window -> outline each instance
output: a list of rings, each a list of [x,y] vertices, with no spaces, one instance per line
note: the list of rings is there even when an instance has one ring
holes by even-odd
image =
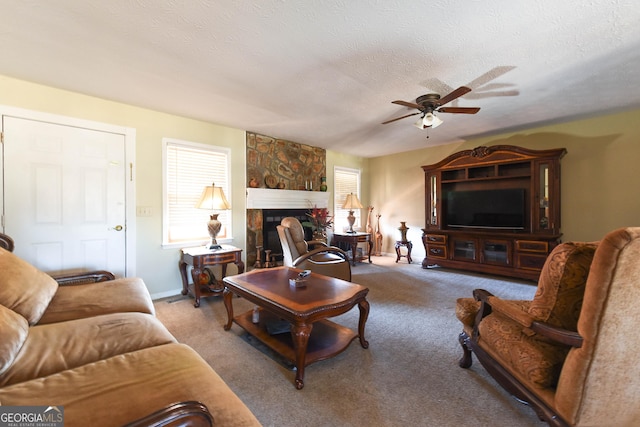
[[[163,245],[179,244],[183,245],[187,243],[200,244],[209,240],[207,222],[211,213],[195,207],[205,186],[210,186],[213,182],[217,186],[222,188],[229,201],[230,199],[230,149],[197,143],[164,138],[163,145],[164,190],[163,195]],[[231,210],[217,212],[222,225],[221,232],[217,235],[218,240],[231,238]]]
[[[340,232],[348,228],[347,217],[349,213],[349,209],[341,209],[344,203],[348,194],[353,193],[361,200],[360,189],[360,178],[361,174],[360,170],[340,167],[334,167],[334,186],[335,190],[334,201],[334,230]],[[361,227],[361,220],[360,222],[361,213],[361,209],[354,210],[355,221],[354,228]]]

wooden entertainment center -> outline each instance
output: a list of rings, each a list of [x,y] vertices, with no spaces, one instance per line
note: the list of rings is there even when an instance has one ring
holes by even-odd
[[[566,149],[534,150],[508,145],[484,146],[456,153],[435,164],[422,166],[425,174],[425,214],[426,223],[422,238],[426,254],[421,267],[441,266],[532,280],[537,280],[547,256],[560,240],[560,160],[566,153]],[[508,194],[511,200],[507,203],[489,199]],[[477,206],[478,212],[453,212],[462,207],[472,209]]]

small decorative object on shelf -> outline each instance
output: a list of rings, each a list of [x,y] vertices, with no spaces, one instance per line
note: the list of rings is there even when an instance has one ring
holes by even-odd
[[[326,192],[328,188],[327,185],[326,181],[326,177],[322,176],[324,177],[321,177],[320,191],[325,192]]]
[[[407,231],[410,229],[406,226],[406,222],[402,221],[401,222],[400,221],[401,225],[398,229],[400,231],[401,235],[401,242],[406,242],[407,240]]]
[[[283,180],[280,180],[276,187],[278,189],[285,189],[285,184]]]

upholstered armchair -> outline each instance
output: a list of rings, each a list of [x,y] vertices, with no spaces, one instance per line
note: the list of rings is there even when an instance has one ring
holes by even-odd
[[[290,217],[284,217],[277,229],[283,251],[283,264],[286,266],[309,270],[327,276],[339,278],[347,281],[351,281],[351,267],[346,253],[342,250],[336,247],[326,245],[326,243],[317,241],[308,242],[304,240],[304,230],[301,224],[296,218]]]
[[[510,393],[533,408],[541,419],[553,426],[636,426],[640,419],[640,372],[635,345],[640,321],[640,227],[614,230],[597,243],[563,243],[552,251],[543,267],[534,298],[530,301],[505,300],[479,289],[473,291],[474,298],[462,298],[457,301],[456,314],[464,326],[459,338],[464,354],[459,363],[464,369],[472,366],[472,352],[489,373]]]

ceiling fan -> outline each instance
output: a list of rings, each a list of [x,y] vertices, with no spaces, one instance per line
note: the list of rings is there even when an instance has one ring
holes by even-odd
[[[443,97],[438,94],[429,94],[423,95],[417,98],[415,103],[400,100],[392,101],[395,104],[417,109],[420,111],[383,122],[382,124],[387,124],[411,116],[422,114],[422,118],[414,125],[422,129],[427,128],[434,128],[442,124],[442,120],[435,116],[434,112],[462,114],[476,114],[481,108],[473,107],[444,107],[444,105],[458,98],[471,91],[470,87],[462,86]]]

